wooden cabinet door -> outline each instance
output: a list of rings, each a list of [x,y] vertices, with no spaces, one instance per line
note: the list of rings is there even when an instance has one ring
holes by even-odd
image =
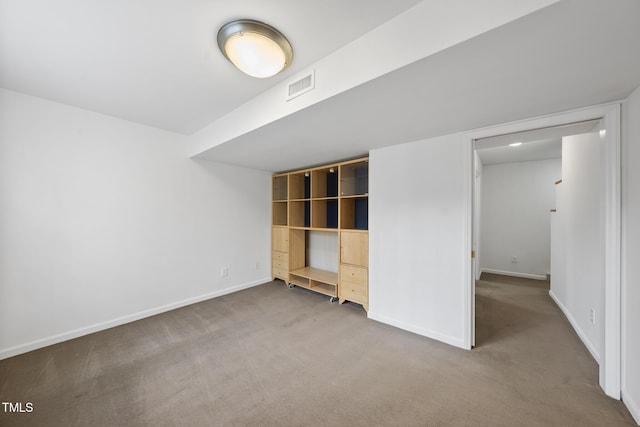
[[[366,267],[368,266],[368,233],[358,232],[349,232],[343,231],[341,234],[340,262],[342,263],[356,265]]]
[[[289,252],[289,232],[288,228],[284,227],[272,227],[272,243],[274,251],[285,252]]]

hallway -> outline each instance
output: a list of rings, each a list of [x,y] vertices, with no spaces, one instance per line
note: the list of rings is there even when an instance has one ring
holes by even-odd
[[[544,281],[484,273],[476,283],[476,347],[473,351],[493,360],[500,359],[504,368],[503,375],[512,381],[504,387],[512,387],[516,398],[531,403],[541,402],[552,394],[560,393],[557,397],[567,402],[561,406],[571,412],[571,406],[579,403],[580,411],[592,411],[603,416],[607,410],[617,413],[620,421],[624,420],[631,425],[636,425],[623,404],[607,397],[598,385],[598,366],[578,337],[565,317],[549,296],[549,280]]]

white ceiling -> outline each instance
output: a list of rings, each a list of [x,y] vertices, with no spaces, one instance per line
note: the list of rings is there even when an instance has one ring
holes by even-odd
[[[562,157],[562,137],[581,134],[599,130],[600,120],[592,120],[583,122],[519,132],[479,139],[475,141],[475,148],[483,165],[542,160]],[[522,143],[517,146],[509,146],[514,143]]]
[[[489,165],[518,162],[533,161],[550,159],[562,157],[562,139],[559,138],[522,143],[522,145],[514,147],[508,145],[477,150],[480,160],[483,165]]]
[[[0,87],[189,135],[415,4],[418,0],[356,0],[342,1],[280,0],[276,1],[238,0],[0,0]],[[214,147],[201,157],[264,170],[279,171],[360,155],[372,149],[622,99],[640,84],[640,0],[564,0],[380,77]],[[294,65],[276,78],[264,80],[253,79],[238,72],[220,54],[214,39],[218,28],[227,21],[241,17],[259,19],[278,27],[291,41],[294,48]]]
[[[315,0],[57,0],[0,0],[0,87],[179,133],[191,134],[282,80],[311,64],[419,2],[419,0],[325,0],[320,2]],[[215,39],[217,31],[223,24],[238,17],[262,20],[276,27],[288,37],[294,49],[294,64],[278,77],[264,80],[248,77],[239,72],[220,54]]]
[[[210,149],[201,157],[275,172],[364,154],[374,149],[548,114],[623,99],[640,84],[640,0],[564,0],[550,6],[390,73]]]

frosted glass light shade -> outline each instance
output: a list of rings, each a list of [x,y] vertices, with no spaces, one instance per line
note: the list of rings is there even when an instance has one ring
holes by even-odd
[[[225,48],[229,60],[239,69],[249,75],[254,77],[263,78],[273,76],[282,70],[286,64],[285,55],[278,45],[271,39],[260,34],[254,33],[246,32],[244,33],[236,33],[228,39]]]
[[[285,37],[274,28],[258,21],[246,20],[240,20],[231,22],[222,27],[218,33],[218,44],[225,57],[239,69],[248,75],[259,78],[270,77],[282,71],[292,62],[293,52],[289,43]]]

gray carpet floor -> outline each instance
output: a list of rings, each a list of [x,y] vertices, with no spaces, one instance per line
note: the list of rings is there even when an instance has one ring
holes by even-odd
[[[487,425],[492,426],[601,426],[636,425],[622,403],[606,397],[597,384],[597,366],[557,307],[549,299],[547,282],[484,275],[477,287],[477,347],[470,352],[368,320],[361,306],[330,304],[327,297],[274,282],[0,361],[0,401],[33,402],[33,412],[18,414],[0,413],[0,425],[7,426],[375,426]]]

